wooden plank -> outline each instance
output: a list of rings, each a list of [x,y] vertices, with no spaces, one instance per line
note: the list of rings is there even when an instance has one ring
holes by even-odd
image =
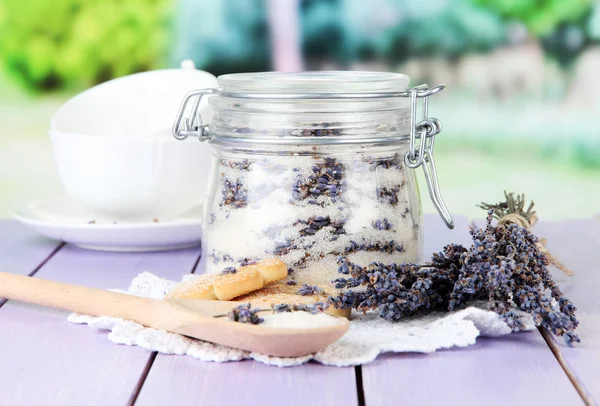
[[[388,355],[370,364],[363,367],[363,383],[367,405],[427,404],[486,405],[523,405],[527,404],[568,405],[577,405],[582,403],[579,397],[544,342],[540,340],[538,334],[520,333],[506,337],[490,339],[484,338],[478,339],[477,343],[467,349],[447,350],[428,355],[415,354]]]
[[[313,406],[340,405],[357,405],[357,399],[354,368],[337,368],[311,363],[296,367],[280,368],[251,361],[235,362],[222,364],[198,361],[189,357],[159,355],[156,359],[137,399],[136,406],[175,404],[179,406],[194,405],[245,405],[278,406],[309,405]]]
[[[106,333],[67,322],[65,312],[8,301],[0,311],[0,328],[3,333],[0,355],[3,365],[0,371],[0,405],[48,404],[77,405],[112,405],[125,404],[136,395],[139,381],[152,358],[150,352],[141,348],[115,345],[107,339]],[[141,271],[150,271],[160,276],[176,279],[192,270],[199,256],[199,248],[170,252],[148,253],[112,253],[88,251],[67,245],[56,254],[36,273],[36,277],[85,285],[100,288],[127,288],[132,278]]]
[[[546,238],[549,251],[576,272],[576,278],[569,277],[553,268],[553,277],[560,283],[579,283],[579,281],[591,281],[600,282],[600,272],[597,272],[595,267],[600,263],[600,223],[591,219],[575,220],[559,222],[547,222],[541,221],[534,226],[533,231],[539,238]]]
[[[453,404],[469,405],[544,404],[581,404],[581,399],[559,364],[539,333],[535,331],[516,334],[501,338],[491,339],[480,338],[474,346],[461,349],[441,351],[428,355],[414,354],[396,354],[383,357],[375,362],[361,367],[366,405],[426,404],[447,404],[450,398]],[[425,259],[435,251],[439,251],[450,241],[469,245],[471,240],[468,232],[466,218],[457,218],[455,231],[447,230],[439,219],[426,218]]]
[[[591,219],[566,222],[552,223],[541,222],[535,226],[536,234],[548,238],[547,246],[551,253],[557,257],[576,273],[573,277],[566,276],[557,269],[553,269],[554,279],[558,281],[564,295],[572,301],[578,309],[577,316],[580,322],[577,332],[582,342],[570,348],[559,338],[549,337],[549,343],[555,350],[565,369],[573,379],[583,398],[587,400],[589,404],[595,403],[600,404],[600,272],[598,265],[600,261],[600,223]]]
[[[22,275],[28,275],[32,272],[56,250],[61,244],[60,242],[51,240],[40,236],[30,229],[12,220],[0,220],[0,270]]]

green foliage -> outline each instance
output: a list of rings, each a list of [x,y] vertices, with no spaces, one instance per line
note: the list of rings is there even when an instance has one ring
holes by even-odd
[[[573,140],[574,148],[574,165],[582,168],[589,169],[600,170],[600,140]]]
[[[171,0],[3,0],[0,4],[0,59],[8,73],[25,87],[32,90],[48,90],[69,87],[86,87],[111,78],[157,67],[161,64],[168,46],[168,24]]]
[[[593,40],[600,41],[600,2],[594,8],[588,22],[587,31],[588,36]]]
[[[378,0],[367,8],[365,3],[348,0],[344,0],[345,16],[345,32],[349,39],[348,45],[358,55],[362,54],[372,57],[386,57],[394,63],[412,56],[437,54],[453,58],[463,53],[489,49],[503,42],[505,38],[505,25],[499,18],[488,10],[476,7],[468,0]]]
[[[173,64],[179,64],[182,59],[193,59],[197,68],[209,71],[215,75],[230,73],[268,70],[270,66],[270,41],[267,20],[266,1],[260,0],[180,0],[177,13],[176,24],[177,29],[174,47],[171,57]]]
[[[343,60],[346,54],[344,48],[345,47],[343,14],[340,9],[341,5],[339,0],[303,0],[300,8],[303,54],[307,60],[316,59],[326,59]]]
[[[524,23],[530,31],[536,36],[543,37],[552,33],[558,26],[562,24],[576,21],[589,12],[593,4],[593,0],[471,0],[477,5],[485,7],[496,13],[500,16],[508,20],[518,20]]]
[[[555,58],[561,67],[568,68],[575,62],[577,57],[584,48],[586,44],[586,39],[582,22],[574,24],[562,24],[555,29],[551,34],[541,39],[542,45],[546,54]]]

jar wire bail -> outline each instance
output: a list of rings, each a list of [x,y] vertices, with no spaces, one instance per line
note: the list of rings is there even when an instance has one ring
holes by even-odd
[[[452,217],[443,200],[439,186],[438,178],[433,155],[435,137],[442,129],[441,123],[437,118],[429,117],[429,96],[437,93],[445,88],[445,85],[440,85],[431,89],[425,84],[411,88],[410,92],[411,102],[411,113],[409,149],[404,159],[406,166],[414,169],[422,165],[430,197],[437,211],[448,228],[453,229],[454,225]],[[418,99],[423,97],[422,106],[422,120],[417,122]],[[415,146],[419,140],[419,147]]]
[[[178,140],[184,140],[190,136],[195,136],[201,141],[205,141],[209,139],[208,130],[208,124],[204,124],[200,112],[198,111],[201,100],[204,96],[216,93],[217,89],[211,88],[209,89],[203,89],[192,91],[186,94],[183,99],[177,114],[175,122],[172,128],[172,135]],[[188,117],[184,117],[187,107],[187,106],[191,99],[195,99]]]
[[[409,137],[409,150],[404,158],[405,165],[410,168],[415,169],[422,165],[430,197],[437,211],[448,228],[453,229],[454,223],[441,195],[433,154],[435,136],[441,131],[442,127],[439,119],[428,116],[429,104],[429,97],[443,90],[445,85],[440,85],[430,88],[424,83],[402,92],[368,93],[325,93],[321,94],[309,93],[294,94],[240,93],[226,93],[217,88],[203,89],[190,92],[184,97],[178,111],[172,130],[173,136],[180,141],[192,136],[196,137],[201,141],[211,140],[211,136],[208,124],[204,124],[199,110],[200,102],[204,96],[215,94],[227,97],[250,99],[363,99],[399,97],[411,97],[411,107]],[[418,99],[422,99],[422,120],[417,122]],[[193,104],[187,116],[188,105],[192,99]]]

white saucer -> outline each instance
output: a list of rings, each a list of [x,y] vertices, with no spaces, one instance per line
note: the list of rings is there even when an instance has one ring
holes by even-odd
[[[50,238],[63,241],[87,249],[105,251],[135,252],[168,250],[192,247],[200,244],[201,230],[201,206],[196,207],[178,218],[168,221],[127,223],[121,222],[102,222],[94,220],[94,216],[67,197],[63,197],[28,203],[26,207],[18,211],[14,216],[18,221],[29,226],[41,234]]]

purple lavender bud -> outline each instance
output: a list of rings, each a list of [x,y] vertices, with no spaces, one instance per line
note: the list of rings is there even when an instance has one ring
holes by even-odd
[[[251,324],[261,324],[264,320],[257,315],[260,309],[251,309],[251,304],[243,304],[234,308],[226,315],[229,320],[236,322]]]
[[[305,284],[301,284],[303,285],[300,287],[296,293],[300,295],[305,296],[313,295],[323,293],[323,290],[317,286],[313,286]]]
[[[235,267],[231,266],[224,268],[220,274],[223,275],[229,274],[233,274],[237,273],[237,269]]]

